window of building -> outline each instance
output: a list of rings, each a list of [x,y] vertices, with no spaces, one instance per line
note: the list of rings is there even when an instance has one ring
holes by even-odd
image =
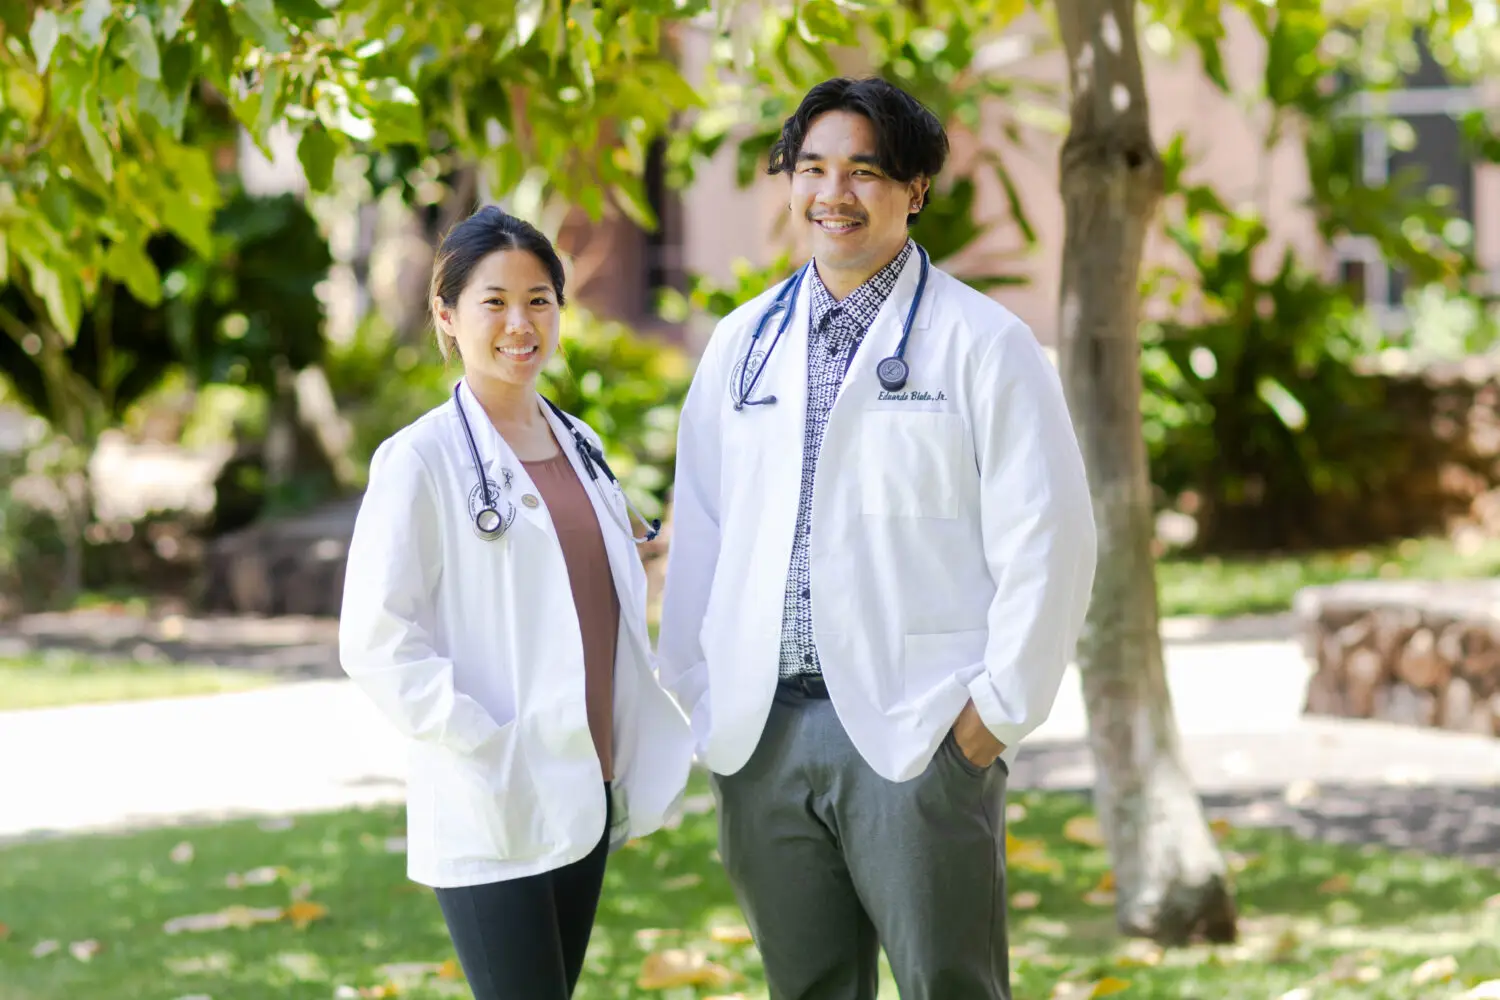
[[[1447,187],[1453,194],[1452,215],[1475,224],[1475,165],[1465,148],[1458,119],[1480,105],[1480,94],[1472,87],[1455,87],[1418,37],[1419,65],[1407,74],[1400,89],[1362,93],[1354,103],[1353,113],[1371,120],[1363,131],[1363,180],[1370,185],[1383,185],[1403,171],[1411,171],[1422,185]],[[1386,262],[1372,239],[1356,236],[1339,239],[1333,248],[1339,274],[1364,295],[1364,301],[1387,326],[1397,326],[1402,321],[1405,274]],[[1395,148],[1390,141],[1388,120],[1402,121],[1411,130],[1409,148]]]

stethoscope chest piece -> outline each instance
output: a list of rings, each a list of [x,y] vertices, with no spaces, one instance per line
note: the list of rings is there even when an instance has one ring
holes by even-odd
[[[892,356],[884,359],[878,364],[876,372],[879,381],[884,390],[891,392],[898,392],[903,389],[907,381],[909,373],[909,366],[903,358]]]
[[[509,490],[513,478],[509,469],[503,469],[504,486],[487,479],[483,484],[477,483],[470,492],[469,505],[474,530],[482,540],[493,541],[503,536],[515,520],[516,512],[514,504],[503,499],[502,490]],[[501,508],[503,501],[504,513]]]

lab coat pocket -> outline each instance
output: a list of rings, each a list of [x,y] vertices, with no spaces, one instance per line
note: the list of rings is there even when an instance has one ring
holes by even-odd
[[[453,860],[518,860],[527,856],[538,839],[529,828],[539,814],[523,773],[516,721],[503,725],[494,737],[472,755],[449,754],[446,766],[434,774],[435,835],[441,852]]]
[[[960,416],[950,413],[893,409],[864,411],[861,415],[858,454],[858,471],[863,512],[869,516],[955,519],[959,514],[960,478],[963,459],[964,424]]]

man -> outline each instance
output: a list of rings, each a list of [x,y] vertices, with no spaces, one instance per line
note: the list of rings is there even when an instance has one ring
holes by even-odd
[[[1017,743],[1046,719],[1083,622],[1094,575],[1096,538],[1084,468],[1056,373],[1026,325],[1003,307],[937,269],[907,234],[948,154],[947,137],[935,116],[885,81],[834,79],[810,90],[771,151],[770,172],[790,174],[790,211],[813,251],[808,267],[722,320],[704,353],[683,410],[661,634],[661,678],[691,716],[699,754],[713,773],[723,862],[761,950],[772,1000],[875,1000],[879,948],[886,949],[903,1000],[1010,1000],[1005,916],[1004,793]]]

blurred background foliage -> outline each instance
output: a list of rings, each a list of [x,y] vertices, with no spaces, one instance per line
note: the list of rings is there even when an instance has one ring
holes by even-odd
[[[570,213],[659,225],[643,176],[652,149],[662,149],[668,185],[687,186],[709,157],[728,151],[748,184],[797,98],[815,80],[858,66],[903,84],[962,132],[991,128],[1018,147],[1023,131],[1062,132],[1063,90],[1026,70],[1054,44],[1044,33],[1011,31],[1026,3],[797,0],[781,4],[592,2],[436,7],[416,19],[375,0],[220,3],[210,0],[0,5],[0,355],[5,405],[40,419],[1,450],[0,571],[28,602],[55,599],[203,551],[222,535],[356,498],[376,444],[445,397],[460,371],[438,361],[426,315],[426,275],[435,241],[480,200],[499,199],[556,233]],[[1182,137],[1167,145],[1168,195],[1157,234],[1172,254],[1145,276],[1143,412],[1160,510],[1192,523],[1162,543],[1209,554],[1362,544],[1433,527],[1403,516],[1425,447],[1409,430],[1426,398],[1387,377],[1406,366],[1482,356],[1495,345],[1496,305],[1478,279],[1472,228],[1454,216],[1454,192],[1410,169],[1372,178],[1363,153],[1372,127],[1398,152],[1419,141],[1409,122],[1378,103],[1433,61],[1454,87],[1491,80],[1500,57],[1494,17],[1466,2],[1366,2],[1333,8],[1309,0],[1153,2],[1143,5],[1144,34],[1159,54],[1195,59],[1209,85],[1261,110],[1263,160],[1293,141],[1307,163],[1307,207],[1322,242],[1366,240],[1401,277],[1406,318],[1395,325],[1367,309],[1359,282],[1272,240],[1265,198],[1231,199],[1216,189]],[[724,315],[794,267],[788,255],[755,266],[742,260],[725,282],[694,274],[662,293],[649,331],[572,306],[544,390],[602,434],[611,463],[650,517],[668,509],[677,412],[693,369],[692,353],[669,335]],[[1002,298],[1038,253],[1034,206],[1056,193],[1021,190],[1006,150],[981,146],[958,154],[913,234],[943,267]],[[143,510],[104,510],[95,482],[120,444],[171,447],[214,469],[212,498],[177,516],[180,531],[144,527],[164,512],[143,485]],[[1249,19],[1262,44],[1253,79],[1230,80],[1221,48],[1229,15]],[[1473,161],[1500,163],[1499,116],[1481,107],[1456,114]],[[680,32],[690,23],[714,35],[703,77],[690,79],[679,58]]]

